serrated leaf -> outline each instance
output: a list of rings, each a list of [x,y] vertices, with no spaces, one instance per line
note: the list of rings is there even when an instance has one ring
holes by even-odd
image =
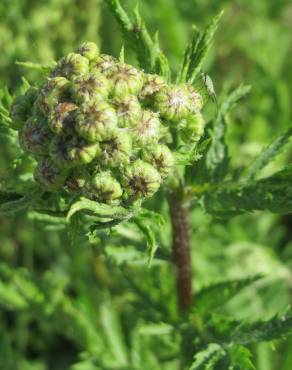
[[[231,339],[233,343],[244,345],[257,342],[264,341],[269,341],[273,340],[278,339],[287,335],[292,332],[292,312],[290,308],[289,312],[284,315],[280,316],[276,316],[266,321],[259,321],[254,323],[248,324],[243,324],[239,326],[235,330],[231,335]]]
[[[225,304],[243,289],[256,281],[262,277],[260,274],[255,276],[249,277],[241,279],[231,280],[219,282],[202,289],[196,293],[195,304],[195,310],[201,314],[208,313],[212,310],[221,306]]]
[[[232,367],[237,370],[256,370],[256,369],[251,360],[252,356],[251,352],[245,347],[240,345],[238,346],[232,346],[229,351],[230,362]]]
[[[283,214],[292,213],[292,190],[291,186],[292,176],[292,166],[288,166],[288,167],[268,177],[257,181],[238,184],[227,183],[211,189],[201,198],[203,206],[207,212],[219,217],[228,217],[248,212],[259,210],[268,210],[275,213]]]
[[[228,170],[229,161],[228,152],[228,148],[225,141],[227,124],[226,126],[226,117],[234,107],[238,101],[248,94],[250,90],[250,86],[241,85],[233,91],[224,101],[220,106],[215,120],[213,126],[211,133],[211,144],[208,151],[206,155],[206,172],[208,175],[209,181],[214,182],[218,182],[222,180],[225,176]]]
[[[121,27],[124,37],[128,44],[135,52],[140,65],[146,72],[154,72],[162,75],[168,78],[169,76],[169,69],[168,60],[162,52],[160,48],[157,34],[154,39],[151,37],[140,15],[138,7],[134,8],[134,18],[133,22],[122,6],[119,0],[106,0],[110,9]]]
[[[0,206],[0,215],[3,216],[11,216],[17,213],[28,209],[40,198],[42,194],[40,190],[41,189],[35,188],[37,189],[33,189],[24,195],[17,198],[18,199],[12,198],[10,199],[12,200],[4,201]],[[2,192],[2,201],[5,197]],[[1,198],[1,193],[0,196]]]
[[[102,219],[109,220],[120,220],[120,221],[128,219],[134,214],[133,211],[127,209],[119,206],[112,206],[104,204],[99,203],[85,198],[81,198],[81,199],[73,204],[70,208],[67,215],[67,219],[69,222],[73,215],[77,213],[83,211],[87,213],[92,214],[97,217]]]
[[[186,50],[183,64],[182,69],[179,76],[179,80],[188,82],[193,83],[196,77],[200,70],[209,49],[220,19],[223,14],[223,10],[217,15],[215,16],[206,28],[204,32],[199,32],[195,27],[193,37],[189,45]]]
[[[188,370],[210,370],[214,369],[214,365],[223,357],[224,357],[226,353],[224,349],[218,344],[214,343],[210,343],[205,350],[199,352],[194,356],[194,360],[192,364],[189,368]]]
[[[248,169],[246,173],[246,178],[249,180],[254,179],[260,172],[264,167],[274,160],[276,156],[280,154],[285,149],[291,138],[292,134],[292,129],[290,126],[286,132],[279,136],[268,145],[259,155],[253,162],[251,166]]]

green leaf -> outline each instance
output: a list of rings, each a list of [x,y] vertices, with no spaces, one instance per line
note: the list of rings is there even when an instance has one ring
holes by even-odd
[[[196,295],[195,302],[195,310],[201,314],[208,313],[212,310],[217,308],[225,304],[233,297],[246,287],[250,285],[262,277],[261,275],[255,275],[255,276],[239,279],[233,280],[229,280],[216,283],[209,286],[200,290]]]
[[[228,352],[229,352],[230,361],[231,363],[232,369],[241,370],[256,370],[256,369],[251,360],[252,356],[251,352],[245,347],[244,347],[240,345],[235,345],[237,346],[232,346]]]
[[[126,345],[125,345],[121,329],[116,311],[110,302],[104,302],[99,309],[99,316],[104,333],[109,346],[109,350],[113,355],[117,361],[118,365],[122,367],[128,364]]]
[[[45,74],[48,74],[56,64],[57,63],[53,61],[49,64],[45,65],[28,61],[16,61],[16,64],[26,68],[31,69],[38,70]]]
[[[140,217],[138,216],[133,219],[133,220],[138,227],[143,233],[147,241],[148,251],[148,266],[150,266],[156,251],[158,247],[156,241],[155,235],[152,228]]]
[[[290,126],[286,132],[279,136],[268,145],[259,155],[253,162],[251,166],[247,169],[246,178],[249,180],[254,179],[260,172],[264,167],[274,160],[276,156],[280,154],[286,147],[290,140],[292,135],[292,129]]]
[[[67,219],[69,222],[73,215],[77,213],[77,212],[86,211],[86,213],[92,214],[97,217],[102,219],[109,220],[118,220],[120,221],[128,219],[132,217],[134,213],[133,211],[117,206],[112,206],[104,204],[99,203],[85,198],[81,198],[81,199],[73,204],[70,208],[67,215]]]
[[[284,315],[280,316],[276,316],[266,321],[259,321],[254,323],[248,324],[243,324],[239,325],[231,335],[231,339],[233,343],[244,345],[257,342],[264,341],[269,341],[273,340],[278,339],[287,335],[292,332],[292,313],[291,309]]]
[[[226,355],[226,353],[224,349],[218,344],[214,343],[210,343],[205,350],[199,352],[194,356],[194,360],[192,364],[189,368],[189,370],[212,370],[218,361]]]
[[[0,215],[3,216],[11,216],[15,214],[16,213],[21,212],[28,209],[40,198],[42,194],[40,190],[41,189],[35,188],[28,192],[24,195],[19,197],[16,200],[16,196],[17,195],[13,194],[9,201],[8,199],[7,197],[9,197],[9,193],[6,193],[6,199],[7,201],[5,201],[5,195],[2,193],[0,193],[0,200],[4,200],[4,201],[0,206]]]
[[[206,28],[204,32],[199,32],[195,27],[193,37],[189,45],[186,50],[182,67],[179,77],[179,81],[186,81],[190,83],[193,83],[197,75],[200,71],[202,65],[205,59],[207,53],[210,47],[216,30],[220,19],[223,14],[223,10],[217,15],[215,16]]]
[[[227,172],[229,163],[228,152],[228,148],[225,141],[226,133],[226,127],[227,129],[226,120],[227,114],[231,112],[231,111],[240,99],[247,95],[250,90],[250,86],[241,85],[233,91],[224,101],[220,106],[215,120],[213,126],[211,133],[211,144],[207,153],[206,158],[206,171],[208,175],[209,180],[217,182],[221,181],[225,176]]]
[[[134,13],[134,19],[132,21],[122,6],[119,0],[106,0],[107,4],[121,27],[125,39],[130,47],[135,51],[140,65],[146,72],[152,72],[160,74],[168,78],[170,73],[167,59],[160,49],[157,33],[154,40],[150,35],[140,15],[138,7],[135,8]]]
[[[203,206],[207,212],[219,217],[228,217],[247,212],[251,212],[257,210],[268,210],[275,213],[283,214],[292,213],[292,190],[291,186],[292,176],[292,166],[289,166],[281,171],[280,171],[269,177],[249,183],[250,182],[239,184],[226,183],[213,188],[206,192],[201,199]]]

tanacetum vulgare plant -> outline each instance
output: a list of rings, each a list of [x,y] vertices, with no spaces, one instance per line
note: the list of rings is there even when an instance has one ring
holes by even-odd
[[[291,128],[273,141],[240,175],[230,168],[228,148],[226,144],[226,124],[230,111],[249,91],[249,86],[239,86],[221,101],[213,119],[206,121],[201,112],[210,95],[215,98],[211,79],[202,72],[202,66],[221,15],[216,16],[203,32],[195,29],[192,39],[185,52],[180,71],[175,76],[170,70],[168,60],[160,48],[158,38],[150,35],[136,8],[132,20],[117,0],[106,0],[120,25],[125,38],[126,48],[130,47],[136,52],[139,68],[125,63],[123,47],[119,59],[101,53],[93,42],[86,42],[60,60],[48,66],[39,66],[28,63],[23,64],[41,69],[44,76],[38,84],[31,86],[24,80],[23,93],[12,99],[7,92],[3,95],[1,110],[1,128],[14,146],[19,145],[22,151],[21,159],[13,162],[12,166],[21,169],[19,162],[28,157],[32,160],[34,170],[25,176],[26,181],[20,176],[1,186],[0,201],[0,214],[10,215],[25,209],[42,219],[68,224],[72,235],[82,232],[92,240],[98,239],[100,230],[114,231],[121,222],[134,224],[143,232],[148,242],[150,263],[157,248],[155,226],[162,225],[162,216],[152,210],[146,200],[154,196],[167,202],[173,239],[171,262],[174,266],[178,313],[163,313],[164,328],[178,345],[178,351],[168,357],[176,359],[175,368],[193,370],[206,369],[253,369],[248,344],[264,340],[273,340],[286,334],[291,330],[292,314],[289,309],[286,314],[267,321],[248,323],[222,316],[214,318],[211,313],[230,299],[239,291],[261,277],[257,276],[233,281],[222,281],[193,294],[192,285],[189,210],[198,205],[215,217],[224,218],[256,210],[267,210],[282,214],[292,212],[291,167],[287,166],[271,176],[258,179],[260,172],[287,144],[292,133]],[[143,369],[135,363],[135,356],[129,355],[126,365],[121,363],[115,369]],[[96,369],[111,369],[99,357]],[[155,325],[159,334],[161,318],[148,324]]]

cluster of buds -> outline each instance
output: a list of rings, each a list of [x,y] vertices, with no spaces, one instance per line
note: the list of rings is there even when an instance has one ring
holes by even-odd
[[[34,157],[37,162],[35,173],[35,179],[45,191],[62,191],[83,195],[93,200],[104,203],[127,206],[151,196],[159,189],[162,183],[173,171],[175,164],[173,137],[187,143],[198,141],[203,132],[204,122],[201,114],[202,102],[201,95],[190,85],[170,85],[160,76],[145,73],[110,56],[101,54],[94,43],[88,42],[81,45],[77,51],[62,58],[39,88],[29,88],[25,94],[16,98],[11,108],[12,127],[19,130],[19,140],[23,149]]]

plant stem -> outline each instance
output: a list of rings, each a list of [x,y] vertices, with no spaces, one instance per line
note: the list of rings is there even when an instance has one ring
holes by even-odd
[[[172,227],[172,236],[173,240],[172,245],[172,259],[175,267],[176,283],[176,288],[179,310],[181,314],[187,312],[192,302],[192,285],[191,262],[190,244],[189,225],[189,210],[187,206],[183,204],[181,197],[177,195],[178,192],[172,192],[168,194],[168,201]]]

